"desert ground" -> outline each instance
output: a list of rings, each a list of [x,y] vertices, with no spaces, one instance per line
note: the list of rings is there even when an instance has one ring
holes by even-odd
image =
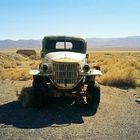
[[[103,77],[97,77],[98,82],[101,84],[101,98],[100,105],[96,113],[89,109],[84,106],[79,99],[75,98],[66,98],[54,99],[50,104],[38,109],[36,108],[23,107],[21,103],[18,99],[17,95],[21,93],[23,87],[31,89],[32,83],[32,77],[28,74],[30,69],[38,68],[38,65],[40,62],[39,54],[35,56],[26,56],[14,53],[16,51],[0,51],[0,140],[34,140],[53,139],[57,140],[66,139],[90,140],[94,139],[117,140],[123,139],[130,140],[136,140],[140,139],[140,103],[135,100],[140,99],[140,52],[89,52],[89,62],[91,66],[95,63],[99,64],[103,73]]]

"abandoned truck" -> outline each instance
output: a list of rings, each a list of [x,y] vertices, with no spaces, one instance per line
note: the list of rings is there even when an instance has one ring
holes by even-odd
[[[30,72],[33,76],[33,95],[34,103],[33,101],[34,106],[39,106],[42,101],[44,97],[49,99],[52,95],[52,97],[71,96],[80,96],[85,97],[86,101],[85,104],[91,108],[96,109],[98,108],[100,100],[100,88],[99,84],[95,81],[95,76],[100,75],[102,75],[99,65],[92,68],[91,68],[87,62],[88,57],[87,50],[87,44],[85,40],[81,38],[64,36],[48,36],[43,39],[42,43],[41,58],[41,63],[38,70],[31,70]]]

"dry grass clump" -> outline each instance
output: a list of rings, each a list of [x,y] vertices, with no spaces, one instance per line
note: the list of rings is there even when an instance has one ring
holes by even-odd
[[[90,54],[89,60],[91,65],[96,62],[100,64],[103,75],[99,78],[96,79],[101,83],[101,84],[106,85],[118,87],[133,87],[140,86],[140,53],[135,53],[119,52],[121,53],[114,52],[110,53],[112,52],[106,53],[102,52],[94,53],[95,52],[91,53]]]
[[[105,73],[101,79],[101,83],[105,85],[120,87],[136,87],[137,83],[136,85],[136,77],[135,79],[134,74],[132,70],[130,69],[124,69],[120,70],[120,69],[116,67],[117,68],[111,69],[113,70],[109,72],[109,70],[106,74]]]
[[[4,68],[4,69],[13,68],[17,65],[16,64],[14,60],[14,58],[10,57],[8,56],[10,55],[5,55],[7,56],[0,54],[0,66]]]
[[[38,58],[38,56],[32,56],[32,58],[28,57],[24,55],[17,54],[14,52],[8,53],[10,52],[6,53],[8,52],[2,52],[4,53],[0,53],[0,79],[18,80],[23,80],[25,81],[31,79],[32,77],[30,74],[29,76],[29,72],[32,67],[34,69],[38,68],[38,64],[39,66],[40,61],[35,58]]]
[[[40,60],[40,56],[37,54],[38,55],[32,55],[28,57],[32,60]]]
[[[26,81],[32,78],[31,77],[29,74],[29,69],[25,68],[21,68],[15,69],[11,68],[9,69],[5,69],[1,70],[1,74],[0,78],[4,80],[5,79],[15,80]]]
[[[40,61],[31,61],[29,65],[30,65],[30,69],[38,69],[39,67]]]

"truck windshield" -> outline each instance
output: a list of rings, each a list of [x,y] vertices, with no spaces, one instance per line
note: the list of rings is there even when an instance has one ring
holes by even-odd
[[[45,51],[47,53],[53,52],[64,51],[69,51],[73,52],[86,53],[86,43],[81,41],[76,41],[78,40],[74,41],[76,40],[71,41],[63,40],[65,41],[59,40],[45,40],[43,43],[43,51]]]
[[[72,50],[73,48],[73,46],[71,42],[56,42],[56,49],[67,50]]]

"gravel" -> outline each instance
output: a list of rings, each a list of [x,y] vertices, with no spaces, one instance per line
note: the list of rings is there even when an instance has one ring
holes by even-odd
[[[101,86],[101,100],[99,108],[96,114],[87,108],[76,99],[69,98],[53,100],[49,105],[39,109],[27,108],[23,108],[17,98],[16,94],[24,87],[30,87],[32,81],[20,81],[0,80],[0,139],[3,140],[51,140],[73,139],[80,140],[91,140],[95,139],[104,140],[126,140],[136,140],[140,139],[140,103],[135,101],[140,97],[140,88],[132,89],[121,89],[110,87],[105,86]]]

